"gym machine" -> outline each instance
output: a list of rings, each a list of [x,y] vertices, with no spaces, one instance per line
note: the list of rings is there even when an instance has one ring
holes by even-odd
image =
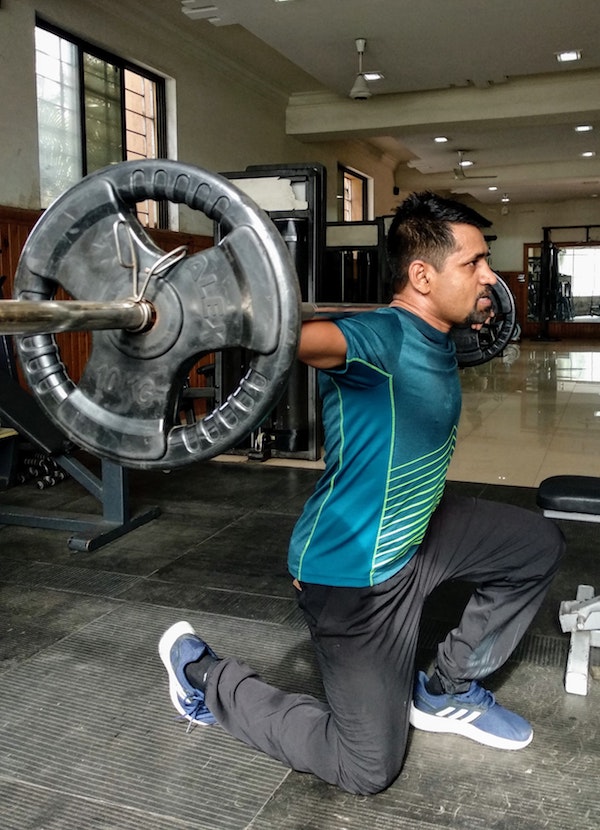
[[[552,241],[552,231],[579,230],[585,230],[586,242],[590,242],[590,230],[599,228],[600,225],[565,226],[543,227],[543,236],[540,253],[539,272],[529,285],[532,293],[532,306],[531,311],[532,317],[540,321],[540,328],[538,339],[544,341],[551,341],[556,338],[551,337],[549,331],[549,322],[567,320],[571,319],[573,314],[570,287],[567,294],[561,283],[558,262],[558,255],[560,251],[560,246]],[[590,305],[589,314],[593,315],[599,312],[600,308],[595,306],[592,298]]]
[[[241,172],[230,172],[222,174],[264,210],[285,243],[294,268],[302,301],[313,303],[321,297],[323,274],[323,254],[325,242],[326,189],[326,170],[322,165],[316,163],[303,165],[274,165],[250,166]],[[268,417],[238,445],[230,452],[240,452],[255,460],[264,461],[271,457],[290,457],[314,461],[320,457],[322,444],[318,403],[316,370],[295,361],[290,370],[289,378],[283,394]],[[219,354],[216,360],[216,386],[219,391],[218,403],[226,399],[235,387],[241,366],[247,365],[248,355],[243,349]],[[220,242],[222,230],[217,222],[214,237]]]

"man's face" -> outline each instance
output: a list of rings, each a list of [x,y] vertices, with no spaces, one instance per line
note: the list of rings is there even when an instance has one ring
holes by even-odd
[[[440,271],[430,265],[429,277],[432,299],[439,319],[451,325],[458,324],[480,324],[486,321],[492,312],[491,288],[496,282],[496,277],[486,261],[490,251],[480,229],[467,224],[457,223],[451,226],[456,243],[455,248],[447,257]]]

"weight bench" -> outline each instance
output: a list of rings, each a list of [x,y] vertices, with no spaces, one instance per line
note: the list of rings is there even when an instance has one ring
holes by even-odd
[[[595,594],[594,587],[584,584],[578,586],[576,599],[560,602],[559,618],[562,631],[571,633],[570,645],[565,677],[565,690],[573,694],[586,695],[588,690],[590,651],[591,647],[600,647],[600,597]],[[563,475],[551,477],[542,481],[538,489],[537,504],[549,518],[600,523],[600,477]]]

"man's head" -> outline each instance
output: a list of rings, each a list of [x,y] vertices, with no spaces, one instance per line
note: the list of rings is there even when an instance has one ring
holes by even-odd
[[[430,263],[440,271],[446,258],[455,248],[456,242],[451,224],[464,224],[471,225],[479,229],[488,228],[492,223],[472,209],[456,201],[443,198],[431,192],[412,193],[398,208],[387,236],[387,250],[392,272],[392,285],[394,293],[401,291],[408,279],[408,266],[414,259],[422,259]]]
[[[393,305],[399,305],[413,312],[444,332],[454,325],[470,324],[479,327],[492,314],[491,287],[496,283],[496,276],[489,267],[487,260],[489,251],[481,229],[489,227],[491,223],[471,208],[428,192],[412,194],[399,207],[388,234],[388,252],[392,269]]]

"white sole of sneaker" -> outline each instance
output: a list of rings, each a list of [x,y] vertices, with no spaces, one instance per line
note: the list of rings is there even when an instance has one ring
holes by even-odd
[[[410,722],[413,727],[422,731],[460,735],[482,744],[504,750],[517,750],[526,747],[533,739],[533,730],[525,741],[515,741],[493,735],[478,729],[475,725],[459,720],[455,720],[428,714],[417,708],[411,702],[410,715]]]
[[[177,679],[171,665],[170,654],[172,646],[179,637],[185,634],[193,634],[196,632],[188,622],[182,621],[173,625],[165,631],[160,640],[158,649],[160,657],[167,671],[169,680],[169,692],[171,701],[175,709],[184,717],[189,720],[191,720],[179,702],[179,697],[185,697],[185,692],[181,685]],[[196,722],[201,725],[205,725],[200,722]]]

